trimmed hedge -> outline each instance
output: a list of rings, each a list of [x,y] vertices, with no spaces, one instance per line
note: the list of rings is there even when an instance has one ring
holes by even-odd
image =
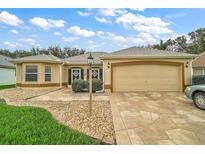
[[[205,84],[205,75],[197,75],[193,76],[192,80],[192,84],[195,85],[201,84]]]
[[[102,90],[103,86],[103,84],[102,80],[99,80],[95,79],[93,80],[92,81],[92,91],[94,92]]]
[[[79,92],[88,91],[89,89],[89,82],[86,80],[76,80],[72,82],[72,90],[75,92]],[[102,90],[103,86],[103,84],[102,80],[93,79],[92,82],[92,91],[94,92]]]
[[[80,92],[85,91],[88,87],[88,82],[84,80],[74,80],[72,83],[72,90],[75,92]]]

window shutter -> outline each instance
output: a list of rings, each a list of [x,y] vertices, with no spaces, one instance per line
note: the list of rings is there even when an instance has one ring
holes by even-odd
[[[103,72],[101,71],[103,71],[101,67],[100,70],[99,74],[100,72],[99,76],[100,74],[100,78],[102,81],[103,77]]]
[[[87,80],[89,80],[89,69],[87,69]]]
[[[68,72],[68,84],[71,85],[71,69],[69,69]]]
[[[84,69],[81,69],[81,80],[84,80]]]

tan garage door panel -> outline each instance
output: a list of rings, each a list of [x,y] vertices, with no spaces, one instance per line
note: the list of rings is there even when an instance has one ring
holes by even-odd
[[[180,66],[168,65],[130,65],[128,66],[118,66],[113,68],[113,91],[182,91],[182,85],[181,68]]]

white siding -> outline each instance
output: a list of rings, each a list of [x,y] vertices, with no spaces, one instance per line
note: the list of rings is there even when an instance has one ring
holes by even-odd
[[[0,85],[6,85],[15,84],[16,82],[15,69],[1,68],[0,69]]]

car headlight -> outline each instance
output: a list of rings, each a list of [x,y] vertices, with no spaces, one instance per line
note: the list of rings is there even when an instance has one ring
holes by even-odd
[[[188,87],[187,86],[186,91],[190,91],[191,89],[192,88]]]

